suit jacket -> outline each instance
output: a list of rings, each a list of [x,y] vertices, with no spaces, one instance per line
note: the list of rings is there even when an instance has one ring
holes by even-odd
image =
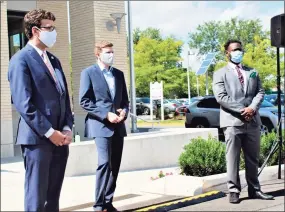
[[[247,87],[244,91],[238,77],[231,68],[228,63],[228,65],[214,72],[213,81],[213,90],[215,97],[217,101],[221,106],[220,113],[220,127],[241,126],[247,123],[241,115],[241,110],[246,107],[250,107],[256,111],[256,112],[251,123],[255,125],[261,125],[261,121],[260,116],[258,111],[261,104],[264,98],[265,93],[262,87],[258,72],[254,69],[247,67],[243,66],[243,70],[245,70],[247,83]]]
[[[24,48],[17,52],[11,59],[9,64],[8,75],[13,103],[20,116],[18,127],[16,144],[50,144],[51,142],[47,137],[46,139],[45,134],[51,127],[62,132],[64,126],[69,126],[72,130],[73,121],[67,84],[60,62],[55,56],[48,52],[47,54],[57,76],[58,84],[56,84],[46,65],[41,57],[35,49],[31,45],[27,44]]]
[[[96,137],[111,137],[114,133],[115,129],[121,137],[127,136],[124,122],[116,124],[111,123],[107,120],[107,116],[108,112],[116,113],[116,110],[121,108],[125,110],[127,116],[129,109],[129,101],[127,91],[126,84],[123,72],[115,68],[113,68],[112,72],[114,76],[115,84],[115,95],[114,100],[112,100],[110,91],[108,85],[102,72],[98,64],[90,66],[81,72],[79,99],[80,106],[88,113],[85,120],[85,137],[93,138]]]

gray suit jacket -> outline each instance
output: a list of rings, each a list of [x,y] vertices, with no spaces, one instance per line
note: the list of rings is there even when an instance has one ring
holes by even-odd
[[[256,113],[251,122],[253,124],[258,126],[261,125],[261,121],[260,116],[258,112],[261,102],[262,103],[265,93],[262,87],[258,72],[254,69],[248,67],[242,66],[246,73],[247,87],[245,91],[244,91],[240,82],[237,76],[232,68],[228,65],[214,72],[213,81],[213,90],[215,97],[217,101],[221,106],[220,113],[220,127],[241,126],[245,124],[246,122],[242,116],[240,111],[246,107],[250,107],[254,109]]]

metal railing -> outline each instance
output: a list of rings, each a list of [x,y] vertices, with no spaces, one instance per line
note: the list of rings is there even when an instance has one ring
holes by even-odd
[[[154,123],[158,123],[159,126],[159,123],[162,121],[160,120],[146,120],[140,117],[137,117],[139,116],[132,114],[134,113],[129,112],[130,116],[134,117],[136,119],[136,123],[138,119],[148,123],[151,123],[152,125],[152,126],[151,130],[154,130]]]

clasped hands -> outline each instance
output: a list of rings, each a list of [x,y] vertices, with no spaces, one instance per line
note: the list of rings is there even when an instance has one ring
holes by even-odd
[[[124,120],[124,119],[126,115],[126,114],[125,110],[121,109],[119,109],[116,111],[120,114],[118,115],[114,114],[116,113],[108,112],[107,117],[108,120],[112,123],[119,123]]]
[[[241,111],[242,118],[243,116],[245,120],[249,122],[249,120],[250,122],[255,114],[255,112],[252,108],[248,107],[245,107],[247,108],[243,108]]]
[[[61,132],[57,130],[55,130],[53,134],[49,137],[50,141],[57,146],[69,145],[72,141],[72,132],[68,130],[64,130]]]

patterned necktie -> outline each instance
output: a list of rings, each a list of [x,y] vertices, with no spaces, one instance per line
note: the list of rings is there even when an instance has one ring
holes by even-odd
[[[242,74],[239,66],[236,66],[236,68],[238,75],[239,80],[242,86],[243,88],[244,86],[244,79],[243,74]]]
[[[57,82],[54,69],[51,64],[45,51],[44,51],[42,55],[41,55],[43,59],[43,60],[50,72],[55,82],[57,83]]]

